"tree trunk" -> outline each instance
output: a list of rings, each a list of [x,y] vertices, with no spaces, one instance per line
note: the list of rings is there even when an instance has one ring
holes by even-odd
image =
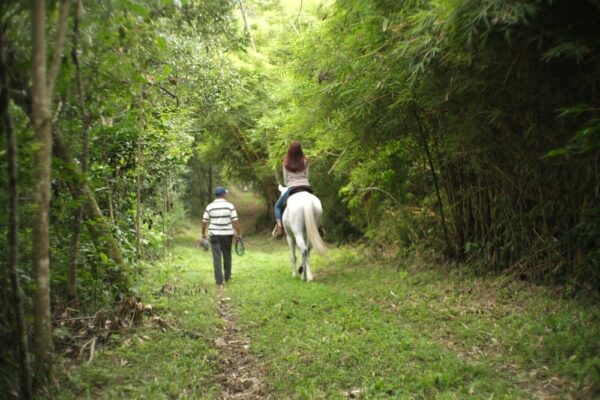
[[[68,0],[62,0],[53,54],[52,63],[48,69],[46,58],[46,0],[33,0],[32,5],[32,100],[31,105],[33,126],[35,134],[34,141],[36,148],[33,159],[35,163],[33,174],[34,187],[33,196],[36,207],[32,232],[32,254],[33,278],[36,289],[34,299],[34,346],[36,373],[36,381],[40,384],[52,384],[52,352],[53,348],[51,319],[50,286],[49,222],[51,191],[52,130],[51,111],[51,100],[63,52],[68,12]]]
[[[16,138],[9,107],[8,83],[6,65],[5,53],[3,44],[4,38],[3,32],[0,32],[0,80],[1,84],[0,95],[0,111],[3,117],[4,126],[7,136],[9,195],[8,265],[7,265],[10,278],[11,288],[10,294],[16,318],[16,334],[18,341],[19,373],[20,381],[20,398],[27,399],[32,399],[32,380],[29,359],[29,351],[23,306],[23,294],[20,283],[18,271],[19,248],[18,243],[18,166]]]
[[[211,203],[213,194],[212,184],[213,180],[212,173],[212,167],[209,163],[208,168],[207,187],[207,205]]]
[[[33,225],[32,245],[33,263],[33,278],[36,289],[34,300],[34,347],[36,359],[36,380],[41,383],[47,383],[52,381],[52,364],[51,355],[53,346],[51,334],[52,330],[50,312],[50,290],[49,277],[50,267],[49,244],[49,219],[51,188],[51,166],[52,148],[50,95],[47,85],[46,40],[46,5],[44,0],[34,0],[32,7],[32,111],[36,150],[34,154],[34,187],[33,196],[36,207]]]
[[[81,1],[78,0],[75,6],[73,22],[73,46],[71,56],[75,68],[77,88],[78,102],[82,124],[82,143],[81,168],[85,180],[88,172],[89,135],[90,119],[86,109],[85,98],[85,93],[81,76],[81,71],[78,54],[79,25],[79,21],[81,13]],[[74,300],[77,298],[77,270],[79,239],[81,226],[83,215],[83,208],[78,197],[75,198],[76,206],[73,222],[71,239],[67,286],[67,292],[69,299]],[[81,189],[77,192],[81,193]]]
[[[109,215],[109,216],[111,224],[114,225],[116,224],[114,215],[112,191],[110,186],[110,182],[107,178],[106,180],[107,194],[108,199]]]
[[[245,9],[243,0],[239,0],[240,11],[243,18],[245,32],[249,40],[251,47],[256,52],[256,48],[247,18],[247,15]]]
[[[138,131],[136,142],[136,218],[135,222],[136,236],[136,256],[137,260],[140,260],[142,256],[141,239],[142,234],[141,230],[141,165],[142,161],[141,158],[141,135]]]

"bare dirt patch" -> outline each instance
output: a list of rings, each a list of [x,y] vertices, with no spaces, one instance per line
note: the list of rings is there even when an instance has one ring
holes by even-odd
[[[217,310],[223,322],[221,334],[215,339],[214,344],[219,352],[219,356],[221,373],[215,378],[222,388],[221,399],[263,399],[268,397],[266,384],[263,382],[259,358],[250,353],[250,339],[242,334],[238,328],[237,317],[232,311],[231,299],[227,297],[220,297]]]

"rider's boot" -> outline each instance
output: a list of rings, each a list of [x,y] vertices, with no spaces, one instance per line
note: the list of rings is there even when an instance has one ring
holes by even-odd
[[[283,225],[282,225],[281,221],[277,221],[277,224],[274,230],[274,237],[278,239],[280,239],[283,237],[284,233]]]

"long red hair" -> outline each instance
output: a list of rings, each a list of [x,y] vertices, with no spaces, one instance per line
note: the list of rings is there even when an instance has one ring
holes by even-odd
[[[284,167],[289,171],[294,172],[298,172],[302,171],[306,169],[307,163],[307,159],[303,153],[301,145],[299,141],[293,141],[289,146],[287,153],[284,159]]]

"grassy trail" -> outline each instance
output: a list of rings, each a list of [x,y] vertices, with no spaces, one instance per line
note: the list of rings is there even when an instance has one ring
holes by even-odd
[[[320,399],[345,398],[468,399],[589,398],[598,387],[600,316],[599,307],[554,298],[550,291],[495,279],[483,280],[444,271],[434,271],[407,265],[399,270],[371,260],[360,249],[332,248],[325,257],[313,256],[314,282],[308,284],[292,278],[285,241],[269,242],[268,236],[250,236],[244,257],[234,256],[233,279],[220,296],[214,286],[210,255],[193,246],[200,227],[195,227],[179,235],[173,258],[147,267],[138,291],[172,327],[161,329],[147,321],[144,327],[112,340],[112,344],[99,350],[92,363],[73,364],[63,360],[59,398],[177,399],[182,398],[274,398]],[[256,210],[250,198],[236,198],[242,219],[248,225]]]

